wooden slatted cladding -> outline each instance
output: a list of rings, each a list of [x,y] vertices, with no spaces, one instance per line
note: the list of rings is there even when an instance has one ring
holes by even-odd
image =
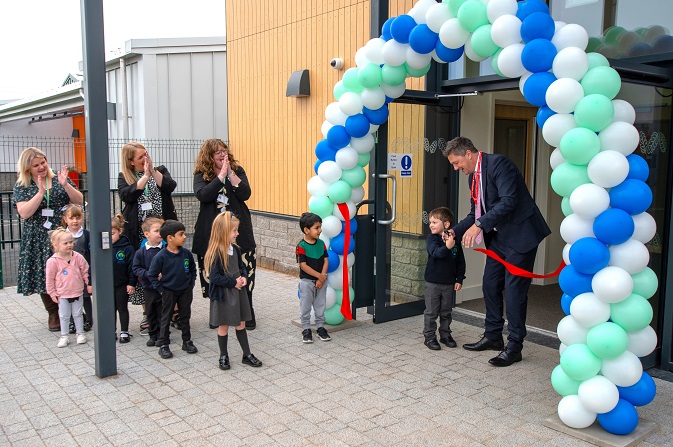
[[[226,0],[229,137],[232,151],[247,171],[254,192],[248,203],[251,209],[278,214],[298,216],[308,208],[307,180],[314,175],[313,167],[316,161],[314,150],[316,143],[323,138],[320,128],[324,120],[324,110],[329,103],[335,101],[332,90],[347,69],[355,66],[354,53],[369,40],[370,0],[287,0],[252,2]],[[390,138],[405,136],[413,141],[423,137],[423,110],[418,105],[406,112],[407,106],[392,107]],[[286,85],[293,71],[309,69],[311,92],[309,97],[285,97]],[[414,5],[412,0],[391,2],[391,15],[398,15],[407,11]],[[345,60],[344,70],[334,70],[328,62],[337,56]],[[424,80],[407,80],[408,88],[423,89]],[[398,207],[405,201],[420,206],[421,200],[415,198],[407,200],[398,197]],[[413,163],[422,161],[422,151]],[[416,170],[416,181],[422,170]],[[414,188],[421,190],[419,182]]]

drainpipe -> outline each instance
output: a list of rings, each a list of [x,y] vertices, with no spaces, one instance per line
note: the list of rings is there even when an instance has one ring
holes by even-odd
[[[128,107],[127,84],[126,79],[126,69],[125,58],[121,56],[120,61],[120,81],[122,89],[121,94],[121,108],[122,130],[122,134],[124,141],[129,139]]]

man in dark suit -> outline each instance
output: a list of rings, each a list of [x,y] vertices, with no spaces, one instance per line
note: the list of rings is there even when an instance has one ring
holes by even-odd
[[[471,212],[453,228],[457,238],[462,238],[463,247],[470,248],[484,240],[486,247],[496,253],[507,262],[527,271],[532,271],[539,243],[551,232],[529,192],[521,174],[512,161],[503,155],[483,153],[477,150],[468,138],[458,137],[449,142],[443,152],[455,170],[459,170],[467,175],[471,193]],[[493,350],[502,351],[488,362],[495,366],[508,366],[522,359],[521,351],[526,333],[525,323],[527,307],[527,294],[532,279],[513,275],[506,270],[504,265],[489,257],[485,266],[482,287],[486,309],[484,336],[477,342],[463,345],[464,349],[475,351]],[[503,319],[503,290],[505,294],[508,328],[508,342],[505,347],[502,339]]]

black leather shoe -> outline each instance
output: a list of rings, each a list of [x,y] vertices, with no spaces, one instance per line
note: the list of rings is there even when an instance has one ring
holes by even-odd
[[[159,354],[163,359],[168,359],[173,357],[173,355],[168,345],[165,345],[160,347]]]
[[[522,360],[522,356],[521,352],[517,352],[506,349],[502,351],[496,356],[488,361],[492,366],[503,367],[509,366],[516,362],[520,362]]]
[[[219,368],[222,370],[226,370],[230,369],[230,363],[228,355],[223,355],[225,356],[220,356],[219,361]]]
[[[450,348],[454,348],[457,347],[457,344],[450,334],[445,338],[440,338],[440,340],[439,341],[445,345]]]
[[[253,367],[260,367],[262,366],[262,362],[257,359],[253,354],[250,354],[246,356],[243,356],[242,361],[243,364],[246,364]]]
[[[479,342],[464,344],[463,347],[465,350],[474,351],[481,351],[490,350],[499,351],[503,350],[504,346],[503,339],[495,341],[489,339],[484,336],[478,341]]]
[[[254,320],[249,320],[251,321],[246,321],[245,325],[246,329],[247,330],[251,331],[256,329],[256,321]]]
[[[441,350],[441,347],[435,338],[431,338],[433,339],[425,340],[424,344],[430,349],[433,350]]]
[[[156,345],[157,339],[149,338],[147,342],[146,341],[146,346],[151,347],[157,346]]]
[[[182,349],[184,351],[185,351],[190,354],[194,354],[198,352],[198,350],[195,346],[192,340],[188,340],[190,341],[183,342]]]

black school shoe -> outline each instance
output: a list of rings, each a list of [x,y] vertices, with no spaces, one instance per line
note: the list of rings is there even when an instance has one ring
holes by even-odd
[[[173,357],[173,355],[168,345],[164,345],[160,347],[159,351],[159,355],[160,355],[162,359],[168,359]]]
[[[445,338],[440,338],[439,342],[445,345],[450,348],[456,348],[457,346],[457,344],[450,334]]]
[[[313,342],[312,332],[311,329],[304,329],[302,332],[303,339],[303,343],[308,344]]]
[[[146,341],[146,346],[151,347],[157,346],[157,339],[155,338],[149,338],[147,342]]]
[[[246,356],[243,356],[242,361],[242,363],[253,367],[260,367],[262,366],[262,362],[257,359],[253,354],[250,354]]]
[[[430,349],[433,350],[441,350],[441,347],[437,341],[437,339],[435,338],[430,338],[432,339],[425,340],[424,344]]]
[[[183,342],[182,349],[184,351],[185,351],[190,354],[194,354],[198,352],[198,350],[195,346],[192,340],[188,340],[190,341]]]
[[[230,368],[230,364],[228,355],[223,355],[225,356],[220,356],[219,361],[219,368],[222,370],[229,370]]]

